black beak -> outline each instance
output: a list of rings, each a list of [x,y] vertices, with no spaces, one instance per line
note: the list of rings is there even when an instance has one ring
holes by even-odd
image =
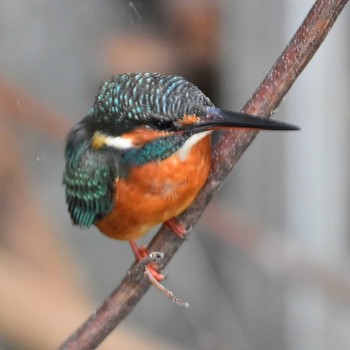
[[[196,122],[192,124],[183,126],[183,129],[190,129],[196,132],[206,131],[215,129],[228,128],[246,128],[253,129],[289,131],[292,130],[301,130],[298,126],[291,124],[283,122],[254,116],[238,112],[233,112],[219,109],[217,108],[211,107],[207,109],[208,112],[206,116],[201,118]]]

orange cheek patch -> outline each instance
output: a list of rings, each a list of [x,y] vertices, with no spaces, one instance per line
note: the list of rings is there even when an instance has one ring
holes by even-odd
[[[179,124],[184,125],[191,125],[197,123],[199,120],[200,122],[200,117],[199,117],[196,115],[184,115],[180,122],[179,123]]]
[[[170,134],[166,132],[162,132],[154,130],[144,127],[139,127],[132,131],[124,134],[122,136],[123,138],[130,139],[132,140],[132,144],[136,147],[139,147],[161,136],[168,134]]]

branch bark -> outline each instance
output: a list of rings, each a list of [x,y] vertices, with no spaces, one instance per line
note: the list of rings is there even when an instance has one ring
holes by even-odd
[[[348,0],[317,0],[294,36],[288,45],[251,98],[242,109],[243,112],[264,117],[268,117],[278,106],[298,76],[313,56],[321,44]],[[104,302],[99,309],[92,314],[89,319],[62,344],[59,349],[72,350],[92,349],[97,347],[110,332],[124,319],[151,286],[149,281],[145,275],[137,281],[126,275],[119,286],[115,290]],[[178,222],[190,230],[198,220],[207,205],[218,190],[229,173],[245,150],[256,136],[258,132],[248,131],[236,131],[232,130],[222,134],[213,150],[212,165],[212,170],[207,183],[191,206],[177,218]],[[160,268],[164,267],[174,255],[183,242],[163,225],[148,247],[148,251],[164,252],[164,256]]]

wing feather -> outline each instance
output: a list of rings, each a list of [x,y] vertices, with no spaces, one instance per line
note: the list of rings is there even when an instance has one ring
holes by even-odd
[[[74,223],[83,227],[88,227],[93,224],[96,220],[108,214],[112,209],[114,205],[114,196],[116,190],[114,184],[115,180],[118,176],[117,158],[109,150],[100,150],[96,151],[87,146],[80,146],[82,147],[74,152],[74,156],[68,157],[64,174],[63,182],[66,190],[66,200],[71,217]]]

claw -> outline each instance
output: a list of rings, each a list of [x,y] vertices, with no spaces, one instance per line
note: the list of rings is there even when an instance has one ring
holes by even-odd
[[[149,255],[145,246],[139,247],[134,240],[130,240],[129,242],[132,250],[133,250],[136,260],[140,261],[141,260]],[[158,271],[157,270],[152,264],[146,265],[148,270],[157,281],[160,282],[165,279],[165,275],[164,275]]]
[[[178,222],[175,218],[170,218],[170,219],[164,222],[164,225],[173,232],[178,237],[185,240],[187,231],[183,225]]]

